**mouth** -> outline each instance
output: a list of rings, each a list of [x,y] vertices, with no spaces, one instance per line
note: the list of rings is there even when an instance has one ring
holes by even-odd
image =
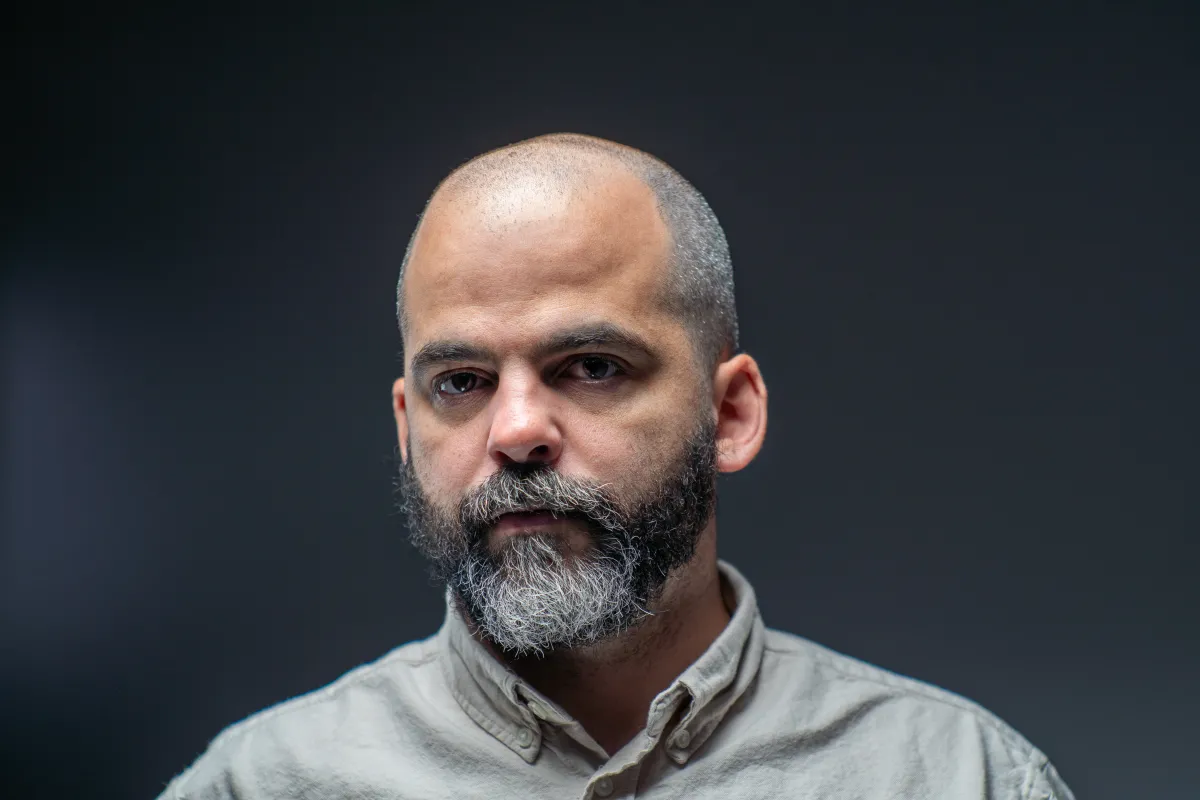
[[[493,533],[500,535],[509,535],[527,532],[535,532],[559,524],[564,521],[564,517],[543,509],[535,509],[526,511],[507,513],[498,517],[492,528]]]

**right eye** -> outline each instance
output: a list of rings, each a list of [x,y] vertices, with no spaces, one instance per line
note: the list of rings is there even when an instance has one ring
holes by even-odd
[[[438,393],[447,396],[458,396],[469,392],[477,388],[481,380],[480,376],[471,372],[457,372],[444,377],[438,381],[435,388]]]

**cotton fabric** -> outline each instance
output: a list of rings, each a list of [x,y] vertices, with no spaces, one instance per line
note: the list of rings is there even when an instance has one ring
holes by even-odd
[[[444,624],[434,637],[402,646],[324,688],[256,714],[221,733],[195,763],[166,787],[159,800],[264,800],[279,798],[335,799],[596,798],[820,798],[827,800],[910,798],[1009,800],[1073,800],[1073,795],[1045,756],[999,718],[964,698],[840,654],[802,638],[764,627],[751,585],[729,564],[720,562],[723,588],[734,606],[729,624],[703,655],[649,706],[644,730],[616,753],[607,753],[568,714],[497,660],[473,637],[449,596]]]

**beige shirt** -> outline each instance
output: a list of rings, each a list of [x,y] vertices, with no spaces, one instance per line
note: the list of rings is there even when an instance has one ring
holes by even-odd
[[[1011,728],[978,705],[943,690],[884,671],[789,634],[764,628],[750,584],[724,561],[720,571],[737,604],[729,624],[702,656],[650,705],[644,730],[616,753],[606,753],[573,718],[489,654],[472,636],[450,601],[444,625],[434,637],[403,646],[322,689],[257,714],[223,731],[193,766],[172,781],[160,797],[259,800],[267,798],[658,798],[892,798],[1072,800],[1072,795],[1045,756]]]

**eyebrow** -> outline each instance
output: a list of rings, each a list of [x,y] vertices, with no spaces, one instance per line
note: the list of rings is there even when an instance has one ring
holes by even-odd
[[[613,347],[635,352],[648,357],[654,357],[655,351],[645,339],[633,332],[612,323],[605,322],[584,325],[553,333],[542,339],[534,348],[534,357],[539,359],[555,353],[594,347]],[[441,340],[428,343],[417,350],[413,356],[410,370],[416,379],[435,366],[448,363],[476,361],[496,361],[494,354],[490,349],[463,341]]]
[[[595,347],[613,347],[637,352],[647,356],[653,356],[655,351],[644,338],[633,332],[612,323],[605,322],[585,325],[552,334],[543,339],[535,348],[535,353],[539,358],[558,352]]]
[[[459,341],[434,341],[422,346],[413,356],[410,370],[414,376],[418,377],[436,365],[447,363],[470,361],[486,361],[495,360],[491,350]]]

